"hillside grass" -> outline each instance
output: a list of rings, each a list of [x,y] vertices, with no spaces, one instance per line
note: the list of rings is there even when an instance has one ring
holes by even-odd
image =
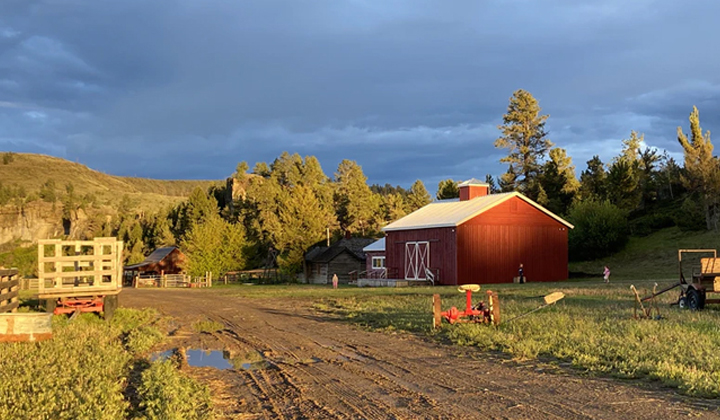
[[[571,262],[569,268],[571,272],[582,272],[601,277],[604,265],[608,265],[611,270],[611,280],[634,280],[638,279],[655,280],[675,280],[679,279],[678,260],[678,249],[720,249],[720,236],[715,232],[704,232],[682,231],[676,227],[663,229],[644,237],[631,237],[625,249],[607,258],[581,262]],[[683,255],[683,262],[684,268],[696,263],[700,255]],[[687,277],[688,270],[684,269]],[[701,257],[710,256],[706,254]]]
[[[81,197],[87,194],[93,194],[101,204],[117,205],[125,194],[133,200],[137,202],[139,207],[147,208],[146,203],[154,203],[154,208],[175,204],[188,196],[197,186],[205,190],[214,185],[222,184],[221,180],[162,180],[109,175],[89,168],[84,165],[55,157],[35,154],[15,153],[12,161],[7,164],[0,163],[0,181],[6,186],[22,186],[28,194],[39,191],[42,185],[49,180],[54,180],[59,195],[65,194],[65,185],[72,182],[76,195]]]

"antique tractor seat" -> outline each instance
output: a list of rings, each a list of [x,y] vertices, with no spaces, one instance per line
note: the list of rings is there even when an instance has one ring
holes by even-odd
[[[458,291],[461,293],[465,293],[466,291],[477,292],[481,290],[481,289],[480,285],[474,284],[465,284],[467,285],[462,285],[458,287]]]

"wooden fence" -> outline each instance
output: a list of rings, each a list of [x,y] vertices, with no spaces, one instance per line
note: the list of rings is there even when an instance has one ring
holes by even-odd
[[[187,288],[208,287],[212,287],[212,272],[208,272],[204,277],[192,277],[188,275],[182,274],[145,275],[139,275],[134,278],[133,283],[133,287],[138,288],[148,287],[167,288]]]
[[[18,270],[0,270],[0,313],[16,312],[19,305],[19,291]]]

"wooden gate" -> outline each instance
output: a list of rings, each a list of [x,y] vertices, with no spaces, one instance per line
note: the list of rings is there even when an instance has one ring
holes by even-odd
[[[429,242],[425,241],[419,242],[407,242],[405,245],[405,280],[426,280],[426,270],[430,264],[430,257]]]

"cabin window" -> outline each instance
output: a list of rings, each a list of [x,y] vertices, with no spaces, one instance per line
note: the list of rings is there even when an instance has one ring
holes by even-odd
[[[386,257],[383,256],[379,257],[372,257],[372,268],[375,269],[381,269],[385,268],[385,258]]]

